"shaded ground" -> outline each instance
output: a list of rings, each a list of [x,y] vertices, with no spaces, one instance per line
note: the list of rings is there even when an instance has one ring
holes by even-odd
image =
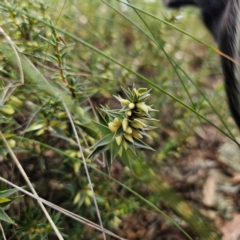
[[[240,151],[235,143],[224,137],[216,130],[211,127],[205,127],[196,131],[196,141],[194,145],[190,146],[188,154],[184,154],[179,158],[166,161],[161,172],[162,178],[179,193],[186,200],[196,206],[202,215],[206,216],[215,227],[217,231],[221,232],[222,236],[221,240],[229,240],[240,239],[240,216],[239,212],[240,206],[240,174],[238,171],[240,164]],[[138,214],[131,214],[123,220],[119,234],[123,237],[131,240],[144,239],[149,240],[153,239],[166,240],[175,240],[188,239],[180,231],[170,225],[162,215],[145,211]],[[184,222],[177,218],[169,208],[165,208],[165,212],[182,226],[187,233],[191,235],[194,239],[198,239],[191,231]]]

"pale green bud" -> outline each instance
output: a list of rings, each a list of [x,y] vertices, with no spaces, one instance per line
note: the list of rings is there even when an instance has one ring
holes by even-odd
[[[109,121],[108,126],[111,132],[115,133],[118,129],[119,128],[114,122],[110,122]]]
[[[134,109],[135,108],[135,104],[133,103],[129,103],[128,107],[131,109]]]
[[[126,115],[129,116],[133,115],[132,114],[132,112],[133,111],[130,110],[126,111]]]
[[[73,204],[77,204],[79,201],[81,196],[81,192],[78,192],[75,197],[73,201]]]
[[[138,132],[134,130],[133,129],[132,135],[133,137],[140,138],[140,139],[144,137]]]
[[[139,88],[138,91],[141,95],[142,94],[146,92],[147,90],[147,88]]]
[[[130,124],[131,126],[137,129],[142,129],[147,125],[141,121],[137,119],[134,119]]]
[[[125,133],[124,134],[124,138],[130,142],[134,143],[134,141],[132,135]]]
[[[137,108],[138,108],[142,111],[146,113],[148,113],[149,109],[149,106],[144,103],[146,102],[141,102],[136,104]]]
[[[90,190],[86,190],[85,192],[87,196],[92,197],[92,191]]]
[[[91,203],[91,202],[90,198],[86,196],[84,200],[84,202],[88,207]]]
[[[22,105],[23,104],[21,100],[18,98],[14,96],[11,96],[10,99],[12,102],[14,106],[18,106],[18,107]]]
[[[86,115],[85,114],[84,110],[80,107],[78,105],[78,108],[77,106],[75,110],[78,115],[82,116]]]
[[[126,151],[128,148],[128,144],[125,140],[123,142],[123,146]]]
[[[77,174],[80,168],[81,164],[81,162],[80,161],[76,161],[76,163],[75,161],[73,167],[74,169],[74,173]]]
[[[122,125],[123,131],[126,131],[127,128],[129,123],[127,118],[124,118],[122,122]]]
[[[121,146],[118,152],[118,153],[121,158],[123,149]],[[125,141],[124,140],[124,142],[125,142]]]
[[[108,125],[109,128],[111,132],[115,133],[122,124],[121,120],[117,118],[115,118],[113,122],[109,122]]]
[[[120,145],[122,141],[123,137],[122,139],[122,136],[118,136],[117,138],[116,136],[116,141],[118,145]]]
[[[136,88],[133,88],[133,90],[136,96],[138,97],[140,94]]]
[[[0,113],[8,115],[12,115],[14,113],[14,109],[9,105],[4,105],[6,106],[1,106],[0,109]]]
[[[120,127],[122,123],[120,119],[116,118],[115,118],[113,122],[118,126]]]
[[[16,141],[12,139],[9,139],[8,142],[9,146],[12,148],[16,147]]]
[[[119,100],[121,104],[126,105],[126,106],[130,104],[130,101],[126,99],[123,99]]]
[[[125,132],[128,134],[132,134],[132,130],[133,131],[131,127],[129,126],[127,127]]]
[[[121,221],[117,216],[113,216],[115,217],[110,221],[109,220],[109,225],[113,228],[117,229],[119,226],[121,222]]]

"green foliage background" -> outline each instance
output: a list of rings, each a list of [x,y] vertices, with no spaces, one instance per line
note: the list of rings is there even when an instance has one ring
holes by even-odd
[[[83,163],[86,160],[104,227],[121,235],[119,224],[126,215],[146,209],[164,214],[159,207],[161,201],[170,211],[165,217],[176,216],[185,222],[193,233],[184,233],[187,239],[197,235],[202,239],[219,239],[218,232],[194,207],[190,205],[165,182],[161,170],[164,164],[170,161],[173,165],[184,154],[188,153],[195,138],[195,128],[211,125],[235,141],[232,122],[225,104],[218,99],[225,99],[223,86],[218,80],[216,84],[209,83],[207,76],[213,75],[221,78],[218,56],[211,47],[214,43],[197,18],[198,12],[191,8],[178,11],[167,10],[160,1],[132,1],[130,6],[115,0],[100,1],[96,0],[48,1],[13,0],[0,2],[0,25],[5,34],[1,33],[0,62],[0,82],[1,86],[0,105],[0,129],[41,197],[99,224],[96,210]],[[119,108],[119,103],[113,98],[113,94],[123,96],[122,88],[130,87],[134,84],[138,87],[152,88],[150,102],[158,111],[152,116],[160,121],[152,123],[157,129],[149,133],[152,139],[144,139],[155,151],[138,151],[138,157],[133,161],[131,170],[119,159],[115,160],[111,168],[106,168],[102,154],[93,163],[88,157],[91,152],[90,147],[104,136],[91,121],[97,121],[96,108],[107,105],[112,109]],[[35,201],[26,196],[4,209],[16,224],[2,223],[4,231],[8,239],[54,239],[54,232]],[[53,210],[49,210],[54,221],[60,229],[65,239],[102,239],[102,234]],[[20,186],[25,186],[26,183],[13,163],[6,145],[0,139],[0,176]],[[169,219],[172,225],[181,229],[180,222]],[[69,118],[70,113],[78,136],[78,141]],[[0,190],[5,190],[8,186],[3,184]],[[202,43],[207,41],[207,46]]]

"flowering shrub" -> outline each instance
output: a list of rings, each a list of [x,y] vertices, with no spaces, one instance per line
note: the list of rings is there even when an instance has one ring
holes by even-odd
[[[110,109],[102,106],[101,110],[105,113],[104,117],[99,111],[99,122],[94,122],[104,136],[103,138],[92,146],[93,150],[89,157],[93,159],[97,157],[99,153],[104,152],[106,156],[107,162],[110,166],[112,162],[115,158],[118,155],[127,166],[131,167],[131,162],[136,156],[136,148],[143,148],[153,150],[152,148],[142,141],[143,136],[150,137],[146,132],[155,128],[146,124],[147,121],[156,121],[156,119],[152,118],[149,113],[156,110],[151,107],[144,102],[149,98],[151,89],[143,88],[138,89],[134,88],[132,90],[128,89],[129,90],[123,89],[127,99],[124,99],[120,96],[113,96],[121,103],[122,109]]]

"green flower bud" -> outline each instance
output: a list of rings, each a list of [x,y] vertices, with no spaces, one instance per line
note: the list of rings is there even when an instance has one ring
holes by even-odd
[[[123,139],[122,136],[118,136],[117,138],[116,136],[116,141],[119,146],[121,144]]]
[[[140,133],[134,130],[133,129],[132,136],[134,137],[142,139],[143,137]]]
[[[116,124],[114,125],[118,125],[116,126],[120,127],[122,123],[120,119],[116,118],[115,118],[113,122]]]
[[[140,94],[136,88],[133,88],[133,90],[136,96],[138,97]]]
[[[138,92],[141,94],[145,93],[148,89],[146,88],[140,88],[139,87]]]
[[[81,196],[81,192],[78,192],[75,197],[73,201],[73,204],[77,204],[79,201]]]
[[[0,113],[7,115],[12,115],[14,113],[14,109],[9,105],[3,105],[5,106],[0,106]]]
[[[130,124],[131,126],[137,129],[142,129],[147,125],[141,121],[137,119],[134,119]]]
[[[84,200],[84,203],[88,206],[90,206],[91,202],[90,198],[86,196]]]
[[[134,143],[134,141],[132,135],[125,133],[124,134],[124,138],[130,142]]]
[[[119,100],[121,104],[126,105],[126,106],[130,104],[130,101],[126,99],[123,99]]]
[[[86,190],[85,192],[87,196],[92,197],[92,191],[90,190]]]
[[[124,118],[122,122],[122,125],[123,131],[126,131],[127,128],[129,123],[127,118]]]
[[[135,104],[133,103],[131,103],[127,106],[131,109],[134,109],[135,108]]]
[[[82,116],[86,115],[85,114],[84,110],[80,107],[78,106],[75,110],[78,115]]]
[[[136,104],[137,108],[138,108],[142,111],[146,113],[148,113],[150,107],[149,106],[144,103],[146,102],[140,102]]]
[[[133,115],[132,114],[132,112],[133,111],[130,110],[126,111],[126,115],[129,116]]]
[[[109,128],[111,132],[115,133],[122,124],[121,120],[117,118],[115,118],[113,122],[109,122],[108,125]]]
[[[110,131],[114,133],[115,132],[119,129],[118,128],[114,123],[115,122],[109,122],[108,125],[108,129],[109,127]]]
[[[13,105],[18,107],[22,105],[23,103],[20,99],[14,96],[11,96],[10,99],[13,104]]]
[[[132,130],[133,131],[131,127],[129,126],[127,127],[125,132],[128,134],[132,134]]]
[[[123,142],[123,146],[126,151],[128,148],[128,144],[125,140]]]
[[[118,152],[118,153],[121,158],[123,149],[121,146]]]
[[[74,161],[73,169],[74,167],[74,173],[77,174],[80,168],[81,164],[81,162],[79,161],[75,162]]]

